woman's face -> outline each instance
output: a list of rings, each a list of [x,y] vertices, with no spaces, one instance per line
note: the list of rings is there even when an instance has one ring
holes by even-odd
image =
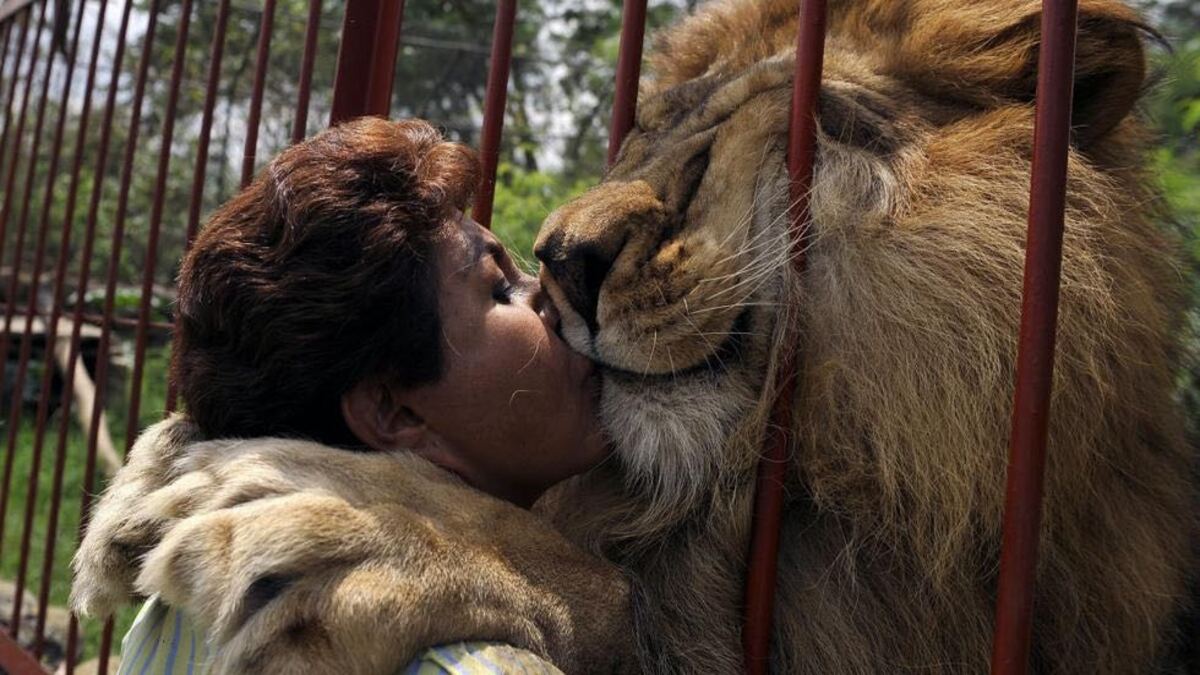
[[[607,443],[597,419],[600,379],[591,362],[570,348],[556,333],[558,314],[536,279],[520,271],[493,235],[466,216],[448,226],[448,233],[435,248],[443,338],[442,347],[446,366],[439,382],[411,390],[406,397],[426,423],[449,447],[464,478],[478,488],[519,504],[531,504],[547,487],[596,465],[607,453]]]

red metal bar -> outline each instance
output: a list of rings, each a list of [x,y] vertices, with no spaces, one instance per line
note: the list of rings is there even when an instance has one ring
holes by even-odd
[[[37,160],[44,124],[44,116],[54,56],[47,50],[45,67],[42,78],[40,95],[35,118],[35,127],[31,136],[26,175],[22,192],[21,210],[17,220],[18,225],[13,250],[12,268],[6,295],[3,330],[0,334],[0,356],[6,356],[10,345],[11,324],[17,306],[18,285],[24,254],[25,238],[28,222],[28,208],[32,198],[32,189],[37,167]],[[3,546],[7,522],[7,510],[15,453],[9,452],[5,457],[2,481],[0,485],[0,550]],[[14,156],[10,171],[5,203],[4,219],[7,226],[13,176],[17,166],[16,153],[20,152],[24,118],[18,122],[18,143],[14,145]],[[0,358],[0,382],[4,381],[7,358]],[[7,431],[10,439],[15,437],[16,430],[11,428]],[[36,56],[31,62],[30,81],[33,77],[33,66],[36,62]],[[14,390],[11,395],[14,400],[19,399],[20,394]],[[46,3],[42,3],[42,17],[44,20]],[[16,629],[11,625],[8,631],[10,635]],[[22,106],[29,101],[27,95]]]
[[[4,34],[2,47],[0,45],[0,86],[2,86],[4,68],[7,64],[10,42],[13,30],[14,22],[10,21],[2,22]]]
[[[97,178],[93,183],[82,253],[80,259],[79,279],[73,316],[69,358],[64,378],[56,454],[63,458],[71,424],[70,413],[75,368],[80,354],[81,330],[86,288],[89,282],[99,203],[102,195],[103,181],[99,178],[104,175],[110,144],[113,116],[130,15],[134,0],[127,0],[118,32],[104,117],[95,171]],[[89,516],[90,496],[95,488],[95,447],[91,446],[88,450],[83,481],[82,509],[80,514],[79,533],[81,538]],[[77,654],[80,635],[78,617],[72,613],[69,623],[66,654],[71,655]],[[106,623],[102,641],[103,654],[108,653],[112,630],[111,619]],[[75,663],[73,658],[66,658],[66,675],[73,675]],[[58,503],[52,501],[51,514],[57,518]]]
[[[147,13],[148,20],[134,93],[130,106],[130,121],[124,156],[121,180],[113,223],[111,249],[108,267],[104,306],[105,321],[101,325],[95,373],[96,391],[93,401],[88,435],[84,489],[82,494],[80,512],[80,537],[85,532],[92,496],[99,426],[105,402],[111,343],[111,321],[115,308],[115,294],[122,250],[133,164],[137,148],[145,86],[149,64],[153,54],[153,44],[157,23],[159,0],[151,0]],[[112,621],[109,617],[102,634],[98,668],[101,673],[107,672],[107,662],[111,648]]]
[[[35,126],[31,139],[31,146],[26,161],[26,174],[23,186],[18,219],[18,230],[14,253],[14,263],[7,296],[4,326],[4,331],[0,336],[0,354],[7,354],[12,317],[16,307],[16,289],[24,252],[24,238],[27,231],[29,210],[44,125],[46,105],[49,97],[50,79],[54,62],[52,51],[48,47],[41,81],[35,117]],[[11,181],[16,171],[22,140],[19,135],[13,150],[15,154],[10,168],[9,191],[6,195],[4,217],[7,225],[11,197]],[[30,65],[29,79],[33,79],[37,53]],[[0,381],[4,380],[5,360],[0,360]],[[3,516],[0,510],[0,546],[3,540]],[[39,40],[35,40],[34,49],[38,49]],[[45,4],[43,4],[43,19],[45,15]],[[0,503],[5,498],[0,495]]]
[[[46,2],[40,5],[40,11],[38,25],[35,31],[29,67],[25,81],[25,87],[17,116],[17,124],[15,130],[15,142],[8,162],[3,205],[0,209],[0,261],[3,260],[8,233],[8,228],[17,171],[21,154],[21,147],[25,136],[24,132],[29,100],[33,85],[38,57],[40,52],[39,45],[41,35],[45,26]],[[0,381],[3,381],[4,360],[0,358]],[[7,350],[6,340],[0,354]],[[11,305],[12,294],[7,304]]]
[[[77,7],[74,30],[65,65],[66,71],[63,75],[58,114],[42,201],[23,331],[20,344],[18,362],[8,420],[9,429],[7,449],[8,456],[14,456],[17,451],[16,438],[22,411],[22,399],[14,393],[23,390],[32,349],[32,328],[38,312],[38,296],[45,259],[45,252],[50,226],[50,213],[55,182],[57,178],[77,52],[85,3],[80,2]],[[35,510],[40,476],[43,445],[38,438],[34,444],[28,479],[19,557],[10,623],[10,632],[14,640],[18,637]],[[50,324],[47,328],[46,353],[49,357],[56,335],[56,326]],[[45,372],[53,372],[47,357]]]
[[[266,73],[269,65],[269,54],[276,0],[265,0],[259,31],[256,60],[251,102],[247,122],[247,132],[240,185],[244,187],[248,185],[253,176],[255,166],[258,135]]]
[[[130,379],[131,392],[127,413],[126,452],[132,447],[140,427],[139,418],[147,336],[150,319],[150,311],[168,174],[170,161],[175,119],[189,30],[192,0],[183,0],[174,50],[173,66],[164,118],[158,165],[147,240],[140,302],[136,328],[134,361]]]
[[[794,347],[784,351],[766,447],[758,467],[753,524],[746,582],[743,642],[746,672],[756,674],[768,671],[785,483],[789,460],[796,379],[797,359]],[[790,251],[796,275],[803,275],[805,268],[804,250],[811,224],[809,197],[812,184],[816,151],[817,114],[822,72],[827,17],[825,0],[802,0],[800,6],[788,147],[788,164],[791,202]]]
[[[47,675],[39,662],[5,634],[0,634],[0,669],[9,675]]]
[[[193,173],[193,180],[190,199],[184,253],[188,251],[198,231],[202,206],[214,109],[219,85],[221,63],[229,14],[229,0],[220,0],[217,10],[215,31],[211,45],[204,107],[197,146],[196,164]],[[177,389],[173,379],[168,378],[165,408],[168,413],[177,408]]]
[[[390,110],[391,96],[404,10],[404,0],[346,0],[334,87],[330,126],[335,125],[346,120],[367,115],[387,116]]]
[[[21,31],[9,81],[9,86],[4,108],[6,112],[3,129],[0,133],[0,166],[3,166],[3,159],[7,144],[12,117],[11,104],[15,99],[17,83],[20,79],[20,72],[28,36],[29,20],[29,11],[21,14]]]
[[[1031,185],[1021,319],[1009,457],[994,639],[991,667],[995,675],[1021,675],[1028,671],[1045,460],[1054,361],[1069,147],[1078,0],[1043,0]]]
[[[607,154],[607,162],[610,167],[615,160],[623,141],[629,130],[633,127],[635,116],[646,20],[647,0],[624,0],[622,12],[622,22],[615,82],[615,90],[612,116]]]
[[[96,23],[78,127],[72,168],[61,232],[48,327],[49,333],[46,343],[47,364],[58,341],[57,330],[65,302],[64,290],[82,162],[86,144],[91,103],[108,0],[99,0]],[[47,521],[33,647],[34,655],[40,658],[42,654],[58,527],[58,518],[66,460],[66,445],[61,444],[56,454],[51,485],[50,508]],[[35,454],[40,453],[44,442],[54,370],[47,366],[43,370],[36,415]],[[71,382],[64,392],[69,400],[73,379],[73,372],[69,375],[64,374],[64,382]],[[69,420],[69,414],[64,407],[64,416]],[[107,141],[102,151],[106,152]],[[90,247],[87,252],[90,259]]]
[[[490,229],[501,136],[505,112],[507,88],[510,70],[516,11],[516,0],[498,0],[496,12],[488,74],[480,148],[480,157],[482,168],[480,183],[471,212],[472,218],[486,228]]]
[[[311,89],[311,82],[314,66],[319,28],[321,8],[321,0],[310,0],[307,20],[303,54],[298,85],[298,94],[292,130],[291,141],[296,144],[305,137]]]
[[[206,88],[205,101],[197,147],[197,159],[194,174],[188,220],[186,246],[190,246],[198,231],[200,215],[202,208],[202,197],[208,159],[208,154],[215,103],[218,93],[221,63],[225,44],[226,28],[228,23],[230,0],[220,0],[217,10],[215,31],[210,50],[209,67]]]

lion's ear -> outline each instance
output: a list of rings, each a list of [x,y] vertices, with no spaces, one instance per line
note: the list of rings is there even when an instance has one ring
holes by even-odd
[[[907,11],[892,16],[907,29],[897,35],[893,65],[896,73],[935,96],[953,96],[977,105],[990,106],[1014,101],[1033,102],[1036,94],[1038,55],[1040,43],[1041,3],[1033,0],[980,0],[952,5],[936,0],[917,0],[892,6],[907,6]],[[1134,11],[1118,0],[1081,0],[1079,8],[1074,95],[1073,125],[1077,142],[1084,146],[1106,135],[1130,113],[1139,98],[1147,70],[1142,36],[1150,32]]]

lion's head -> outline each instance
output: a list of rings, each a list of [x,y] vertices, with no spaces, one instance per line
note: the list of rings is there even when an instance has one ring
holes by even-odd
[[[640,90],[637,122],[602,184],[551,214],[536,243],[546,286],[563,309],[565,338],[605,367],[604,413],[629,481],[663,507],[680,514],[709,498],[718,483],[747,479],[761,443],[780,348],[799,348],[801,371],[795,416],[797,478],[814,505],[921,558],[932,576],[984,575],[998,548],[1022,276],[1039,39],[1040,3],[1033,0],[846,0],[832,2],[819,115],[819,150],[812,199],[813,231],[806,274],[797,279],[788,264],[785,148],[797,12],[796,0],[732,0],[711,3],[661,36]],[[1187,547],[1179,534],[1190,530],[1188,456],[1172,382],[1179,355],[1183,295],[1175,241],[1155,222],[1156,201],[1144,170],[1145,133],[1134,111],[1145,78],[1144,29],[1134,12],[1116,0],[1081,1],[1065,250],[1047,486],[1048,567],[1076,565],[1101,534],[1122,527],[1158,556],[1157,562],[1128,547],[1102,553],[1109,568],[1074,591],[1109,597],[1109,571],[1139,577],[1148,563],[1164,573],[1146,590],[1163,596],[1131,601],[1143,617],[1162,616]],[[1141,500],[1140,515],[1118,515],[1112,498]]]

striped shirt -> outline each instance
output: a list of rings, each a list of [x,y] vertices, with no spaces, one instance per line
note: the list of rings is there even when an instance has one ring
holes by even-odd
[[[122,657],[118,675],[209,675],[213,651],[202,632],[196,629],[185,614],[161,602],[156,598],[150,598],[142,607],[122,642]],[[435,647],[425,651],[401,671],[401,675],[505,675],[511,673],[527,673],[531,675],[562,675],[558,669],[532,652],[501,643],[487,642],[460,642]]]

